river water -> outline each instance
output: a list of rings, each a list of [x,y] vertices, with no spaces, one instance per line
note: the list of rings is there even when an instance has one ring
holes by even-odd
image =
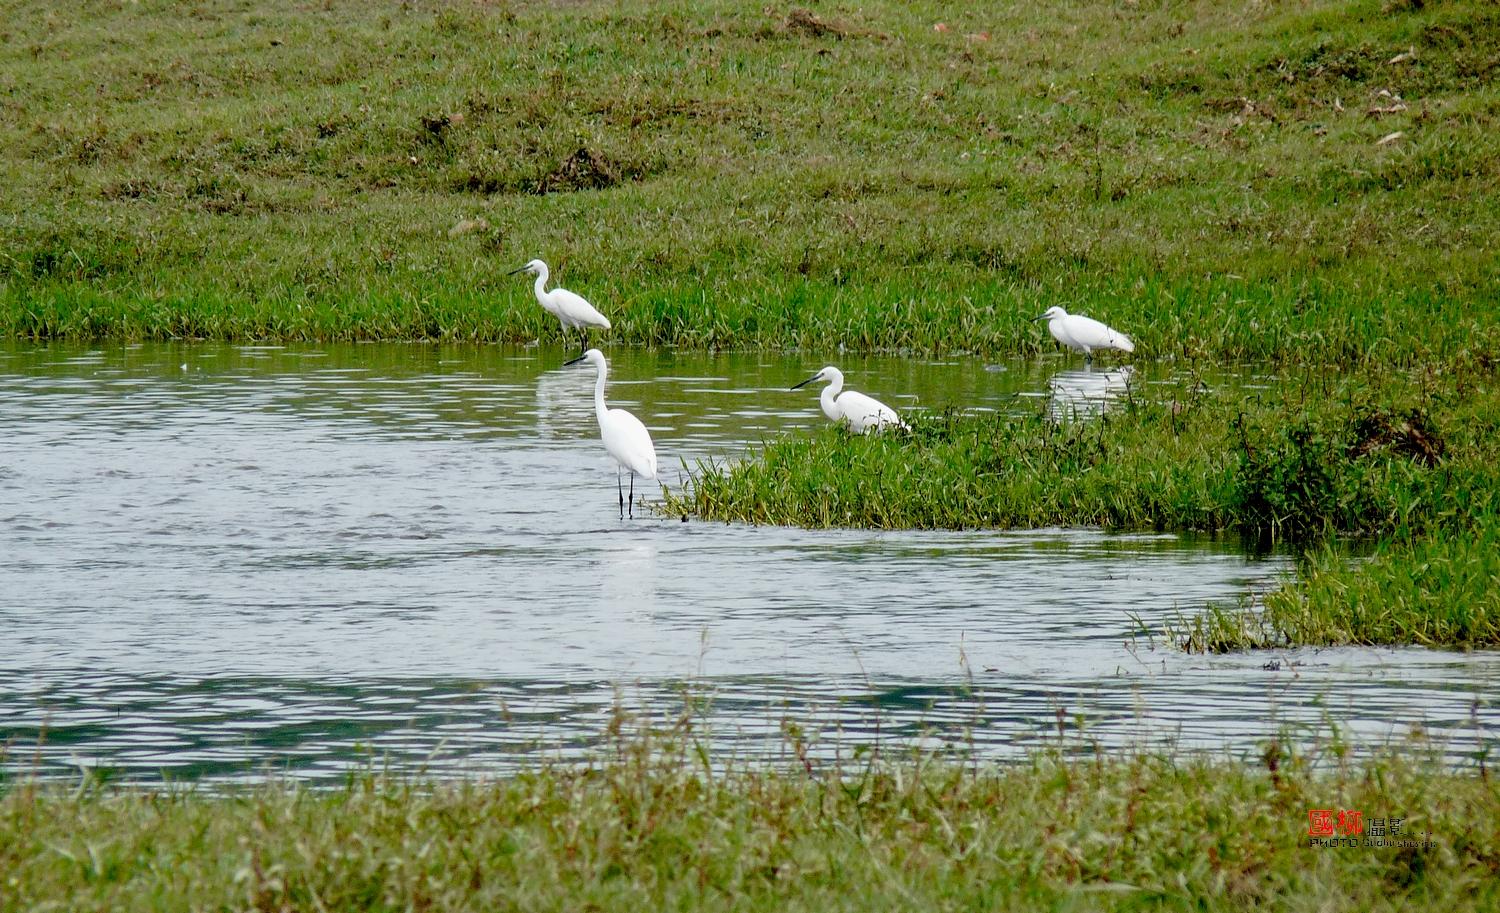
[[[815,734],[815,752],[849,752],[859,744],[953,746],[999,758],[1024,753],[1065,723],[1072,736],[1095,745],[1170,745],[1252,753],[1276,734],[1314,738],[1335,728],[1354,743],[1389,744],[1423,732],[1458,758],[1485,744],[1496,725],[1500,656],[1410,649],[1342,649],[1189,657],[1135,632],[1275,586],[1290,570],[1285,555],[1250,556],[1234,540],[1073,530],[954,532],[813,531],[617,517],[614,467],[599,443],[591,403],[593,372],[558,349],[408,345],[270,347],[191,343],[90,346],[1,343],[0,366],[0,737],[8,771],[66,778],[90,767],[133,779],[333,778],[370,763],[426,775],[486,773],[591,752],[618,708],[671,719],[690,698],[702,731],[723,756],[753,759],[782,751],[785,720]],[[735,458],[769,436],[823,424],[814,389],[786,390],[825,362],[799,356],[613,351],[610,404],[628,407],[649,425],[668,486],[699,458]],[[1086,372],[1076,359],[1005,363],[840,358],[850,385],[895,405],[1095,414],[1124,392],[1148,397],[1184,380],[1165,367]],[[1222,372],[1211,384],[1265,383],[1247,369]]]

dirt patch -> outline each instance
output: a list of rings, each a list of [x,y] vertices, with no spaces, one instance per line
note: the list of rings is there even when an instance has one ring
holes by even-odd
[[[108,184],[100,189],[100,198],[107,200],[120,200],[151,199],[160,195],[163,191],[157,184],[149,180],[141,179],[128,179]]]
[[[819,18],[807,9],[795,8],[788,13],[784,26],[788,31],[801,32],[817,38],[831,36],[840,39],[848,36],[849,30],[844,25]]]
[[[435,114],[419,116],[419,126],[418,135],[423,141],[436,143],[443,141],[449,128],[463,121],[463,116],[439,112]]]
[[[1351,454],[1358,458],[1380,451],[1387,451],[1406,456],[1427,466],[1435,465],[1441,458],[1445,450],[1444,442],[1421,410],[1412,410],[1403,415],[1376,408],[1358,417],[1353,426],[1353,440],[1351,444]]]
[[[781,22],[775,25],[765,24],[754,32],[754,37],[761,40],[797,36],[804,36],[818,39],[831,38],[837,40],[849,38],[860,38],[880,40],[889,40],[890,36],[884,33],[854,26],[839,20],[819,16],[804,8],[792,8]]]
[[[628,166],[613,160],[599,151],[582,146],[565,158],[553,169],[540,178],[531,192],[540,195],[552,193],[605,189],[631,179],[633,170]]]
[[[455,191],[487,195],[502,193],[519,193],[537,195],[604,189],[640,180],[660,171],[660,167],[645,163],[615,159],[602,151],[585,146],[581,146],[544,170],[506,174],[482,170],[460,175],[450,184]]]

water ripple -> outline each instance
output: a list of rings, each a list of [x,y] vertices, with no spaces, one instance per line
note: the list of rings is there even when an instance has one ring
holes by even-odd
[[[134,778],[249,780],[272,774],[324,779],[371,762],[434,776],[498,770],[592,751],[619,705],[667,718],[691,708],[724,754],[760,758],[786,750],[781,721],[795,716],[822,733],[814,754],[847,753],[852,743],[961,745],[995,757],[1019,753],[1075,718],[1098,745],[1160,742],[1247,750],[1290,727],[1327,727],[1376,741],[1426,731],[1463,755],[1494,729],[1500,659],[1489,653],[1359,649],[1195,658],[1134,638],[1138,628],[1277,585],[1289,565],[1210,538],[1068,530],[946,533],[807,531],[615,518],[614,468],[597,444],[588,371],[560,369],[563,351],[416,346],[272,347],[194,344],[82,347],[0,344],[0,538],[7,550],[0,568],[0,745],[8,746],[7,768],[60,777],[104,767]],[[815,396],[785,389],[821,364],[820,359],[624,352],[613,357],[612,401],[637,409],[651,427],[671,486],[680,460],[729,455],[783,430],[821,425]],[[1107,408],[1134,389],[1170,391],[1175,380],[1160,368],[1088,375],[1055,360],[988,370],[981,363],[849,358],[850,383],[901,404],[1035,411],[1069,420]],[[1215,384],[1260,382],[1249,369],[1209,379]]]

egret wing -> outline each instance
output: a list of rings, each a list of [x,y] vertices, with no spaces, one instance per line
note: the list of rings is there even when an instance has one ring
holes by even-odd
[[[1133,343],[1123,334],[1094,319],[1079,315],[1069,315],[1066,319],[1065,333],[1078,345],[1093,349],[1116,349],[1127,352],[1133,352]]]
[[[860,433],[886,425],[891,425],[903,428],[907,427],[894,409],[867,395],[854,391],[846,391],[838,397],[837,402],[845,418],[849,423],[852,430]]]
[[[1047,324],[1049,333],[1057,342],[1066,347],[1076,349],[1081,349],[1081,346],[1074,342],[1068,334],[1065,324],[1066,318],[1050,319]]]
[[[606,318],[585,299],[577,294],[565,289],[557,288],[551,293],[558,316],[576,327],[597,327],[610,330],[610,321]]]
[[[607,450],[621,465],[638,475],[647,478],[656,478],[657,460],[652,440],[644,424],[632,414],[622,409],[608,409],[601,427],[601,435]]]

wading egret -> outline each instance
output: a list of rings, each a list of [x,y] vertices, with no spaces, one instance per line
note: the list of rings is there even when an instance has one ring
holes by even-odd
[[[820,394],[820,404],[825,414],[834,422],[847,422],[853,432],[862,433],[888,426],[908,428],[894,409],[868,396],[855,391],[845,391],[841,393],[844,381],[842,372],[835,367],[826,366],[815,375],[790,388],[795,390],[820,379],[829,382]]]
[[[1116,349],[1127,353],[1133,352],[1134,346],[1128,337],[1098,321],[1085,316],[1068,314],[1062,307],[1053,306],[1034,320],[1047,320],[1049,332],[1057,341],[1070,348],[1083,352],[1088,362],[1092,361],[1092,351],[1096,349]]]
[[[577,294],[562,288],[555,288],[550,291],[544,290],[550,274],[546,263],[539,259],[533,259],[523,266],[511,271],[507,275],[528,272],[536,276],[534,287],[535,297],[544,310],[558,318],[562,326],[565,338],[571,328],[580,329],[580,353],[583,353],[587,340],[587,327],[596,327],[606,330],[611,328],[610,321],[606,318],[585,299]]]
[[[594,393],[595,410],[603,442],[607,451],[617,461],[617,488],[619,492],[621,517],[625,517],[627,501],[620,482],[619,468],[627,469],[631,475],[630,498],[630,514],[633,518],[633,482],[636,475],[655,480],[657,473],[657,459],[649,432],[641,421],[624,409],[607,409],[604,397],[607,369],[605,357],[598,349],[591,349],[565,364],[570,366],[587,360],[597,371]]]

